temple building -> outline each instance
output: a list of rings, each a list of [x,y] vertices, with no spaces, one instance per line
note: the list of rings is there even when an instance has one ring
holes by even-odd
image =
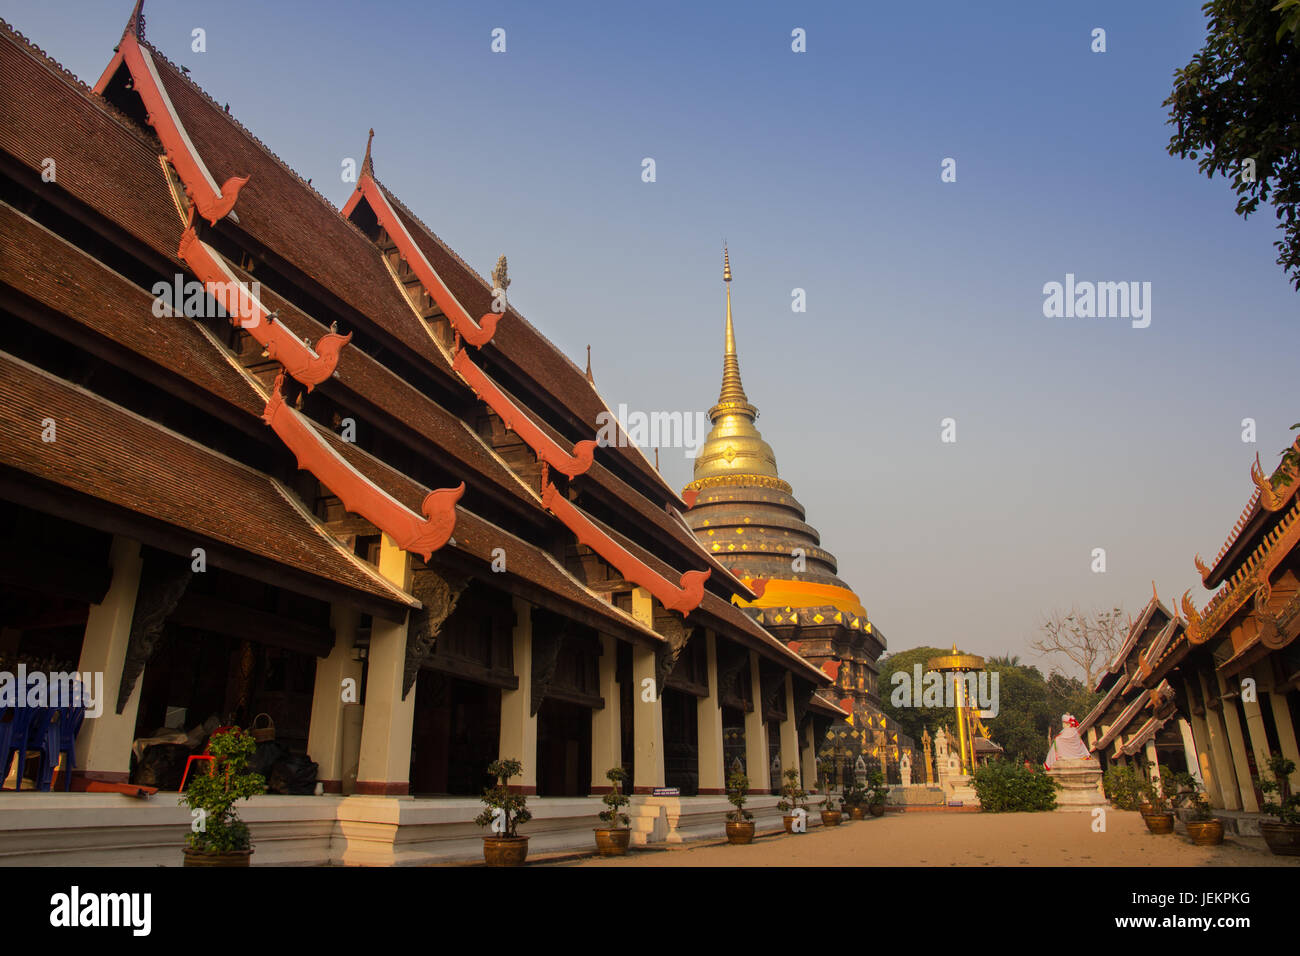
[[[700,472],[700,515],[723,537],[695,539],[696,515],[632,442],[597,443],[597,423],[609,412],[589,377],[508,303],[505,257],[487,280],[468,266],[377,175],[370,142],[345,207],[333,206],[146,39],[141,0],[92,89],[0,21],[0,434],[0,671],[16,663],[100,675],[103,714],[88,716],[53,787],[81,794],[0,794],[0,861],[17,864],[76,849],[79,861],[177,864],[189,814],[167,798],[144,805],[109,790],[135,777],[152,742],[215,722],[273,726],[278,744],[316,764],[322,797],[255,797],[246,809],[259,862],[414,863],[481,854],[476,817],[489,761],[521,759],[536,850],[589,845],[610,767],[631,772],[635,843],[722,832],[726,772],[739,765],[762,795],[781,768],[799,767],[811,786],[817,740],[872,699],[880,640],[770,465],[758,481],[727,486],[725,469]],[[806,544],[811,571],[771,584],[783,607],[766,604],[754,579],[782,576],[713,542]],[[777,492],[769,508],[732,523],[721,495]],[[775,798],[755,799],[759,819],[776,819]],[[729,421],[753,423],[742,394]]]
[[[877,661],[887,646],[883,635],[871,621],[858,595],[838,577],[836,557],[822,546],[819,532],[805,521],[805,509],[779,474],[774,451],[755,425],[759,413],[742,386],[732,309],[729,253],[724,247],[725,325],[722,382],[718,402],[709,409],[710,431],[694,463],[694,476],[682,494],[695,500],[684,519],[710,553],[757,593],[752,599],[739,594],[736,601],[762,625],[835,680],[828,692],[850,716],[832,726],[818,742],[818,756],[837,757],[841,768],[862,758],[877,762],[897,780],[899,752],[915,747],[880,711]],[[739,727],[739,714],[728,714],[729,726]]]
[[[1131,622],[1124,641],[1090,689],[1104,696],[1080,723],[1077,731],[1105,769],[1114,766],[1129,766],[1144,780],[1158,782],[1162,765],[1176,771],[1196,770],[1196,753],[1191,726],[1178,710],[1179,689],[1166,678],[1154,676],[1153,662],[1184,633],[1185,622],[1159,600],[1153,584],[1153,594],[1136,619]]]
[[[1300,726],[1300,523],[1300,444],[1298,440],[1271,475],[1264,472],[1257,457],[1251,469],[1253,492],[1214,561],[1208,565],[1197,555],[1194,562],[1204,586],[1215,593],[1199,611],[1188,592],[1181,597],[1181,626],[1147,656],[1143,685],[1149,688],[1166,681],[1176,691],[1180,714],[1191,724],[1200,776],[1213,805],[1223,810],[1257,814],[1263,801],[1258,783],[1268,777],[1267,758],[1276,752],[1300,765],[1296,728]],[[1300,788],[1300,768],[1289,780],[1294,793]]]

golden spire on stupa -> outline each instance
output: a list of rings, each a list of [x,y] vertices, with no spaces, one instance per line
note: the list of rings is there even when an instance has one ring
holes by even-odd
[[[761,475],[776,478],[777,470],[774,453],[754,425],[759,410],[749,402],[741,381],[731,301],[732,274],[729,261],[729,251],[724,243],[724,260],[723,279],[726,291],[726,311],[722,383],[717,404],[708,413],[712,428],[695,462],[693,475],[696,480],[720,475],[737,474]]]

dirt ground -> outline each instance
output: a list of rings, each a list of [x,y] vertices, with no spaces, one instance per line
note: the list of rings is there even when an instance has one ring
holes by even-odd
[[[749,846],[732,846],[712,841],[663,849],[633,849],[629,857],[568,860],[563,865],[600,866],[685,866],[718,867],[773,866],[1018,866],[1300,866],[1300,858],[1273,857],[1261,839],[1226,837],[1222,845],[1210,848],[1196,847],[1183,832],[1160,836],[1149,834],[1138,812],[1107,810],[1105,832],[1093,832],[1090,812],[1064,812],[995,814],[971,813],[891,813],[882,818],[848,822],[831,829],[819,827],[800,835],[775,834],[760,836]]]

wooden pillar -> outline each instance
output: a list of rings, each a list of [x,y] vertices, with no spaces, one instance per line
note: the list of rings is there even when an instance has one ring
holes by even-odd
[[[1224,809],[1242,810],[1242,802],[1239,794],[1236,774],[1221,710],[1211,706],[1210,685],[1203,671],[1198,669],[1196,676],[1201,690],[1201,697],[1205,704],[1205,720],[1207,727],[1207,741],[1214,767],[1214,776],[1219,785]]]
[[[1240,794],[1242,807],[1247,813],[1259,813],[1259,802],[1255,795],[1254,786],[1251,776],[1245,735],[1240,716],[1233,700],[1229,698],[1227,685],[1220,673],[1216,670],[1213,679],[1218,688],[1222,704],[1222,714],[1226,728],[1229,745]]]
[[[400,624],[376,617],[372,621],[367,663],[366,691],[356,794],[405,796],[409,794],[409,780],[416,687],[403,699],[402,695],[409,615]],[[405,590],[409,588],[412,558],[386,534],[382,537],[379,559],[379,572],[392,583]]]
[[[1262,661],[1255,669],[1258,685],[1268,688],[1269,702],[1273,715],[1282,755],[1295,763],[1297,768],[1290,777],[1291,793],[1300,793],[1300,749],[1297,745],[1297,736],[1285,693],[1276,690],[1270,670]]]
[[[355,659],[354,647],[360,614],[356,608],[348,604],[336,603],[331,607],[331,622],[334,632],[334,646],[327,658],[317,661],[307,748],[308,752],[318,764],[318,778],[326,793],[341,793],[344,774],[344,729],[346,708],[359,706],[362,669],[360,661]]]
[[[510,785],[518,787],[524,794],[535,794],[537,785],[537,720],[531,709],[532,691],[532,605],[516,596],[513,600],[516,620],[512,634],[513,667],[519,684],[516,690],[502,690],[498,758],[503,759],[516,759],[522,763],[522,774],[510,781]]]
[[[763,702],[760,675],[759,657],[756,651],[749,650],[749,663],[753,709],[745,715],[746,769],[751,791],[756,794],[765,794],[771,790],[766,722],[763,718]]]
[[[608,769],[622,766],[621,736],[620,689],[617,680],[617,641],[612,635],[599,634],[601,650],[598,677],[599,694],[606,701],[603,709],[592,709],[591,793],[598,794],[609,793],[613,786],[606,776]],[[625,793],[628,787],[624,784]]]
[[[714,631],[708,630],[705,635],[707,651],[707,679],[709,691],[708,696],[697,700],[698,764],[698,794],[703,795],[721,795],[726,793],[722,713],[718,697],[719,693],[717,666],[717,639]]]
[[[131,752],[144,674],[138,677],[121,715],[115,712],[143,566],[139,542],[115,535],[110,552],[111,582],[102,602],[90,607],[78,665],[79,672],[91,672],[99,691],[101,714],[96,717],[88,713],[76,740],[76,777],[107,782],[125,783],[129,776]]]
[[[1210,744],[1210,734],[1205,714],[1199,715],[1191,713],[1190,718],[1193,741],[1195,746],[1196,763],[1208,797],[1212,806],[1226,808],[1225,798],[1218,783],[1219,771]],[[1193,678],[1187,678],[1184,682],[1190,711],[1192,701],[1204,698],[1200,692],[1194,688]]]

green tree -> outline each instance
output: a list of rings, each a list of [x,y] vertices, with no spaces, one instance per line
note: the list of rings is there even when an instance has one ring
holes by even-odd
[[[925,672],[927,662],[932,658],[952,654],[950,649],[925,646],[891,654],[879,660],[879,690],[884,714],[892,721],[896,722],[902,731],[919,743],[923,730],[928,728],[932,735],[938,725],[947,723],[951,729],[954,711],[950,708],[925,708],[919,706],[920,700],[912,700],[912,706],[898,706],[893,703],[895,686],[892,674],[900,672],[905,675],[910,685],[913,678],[913,666],[919,663]]]
[[[1236,212],[1246,218],[1266,201],[1273,206],[1284,237],[1274,244],[1279,252],[1277,261],[1296,289],[1300,291],[1300,81],[1300,0],[1283,0],[1272,7],[1267,0],[1211,0],[1202,7],[1208,20],[1206,43],[1185,67],[1175,71],[1173,91],[1163,105],[1170,108],[1169,123],[1177,128],[1168,145],[1169,154],[1198,161],[1198,170],[1210,178],[1221,174],[1230,180],[1238,197]]]

